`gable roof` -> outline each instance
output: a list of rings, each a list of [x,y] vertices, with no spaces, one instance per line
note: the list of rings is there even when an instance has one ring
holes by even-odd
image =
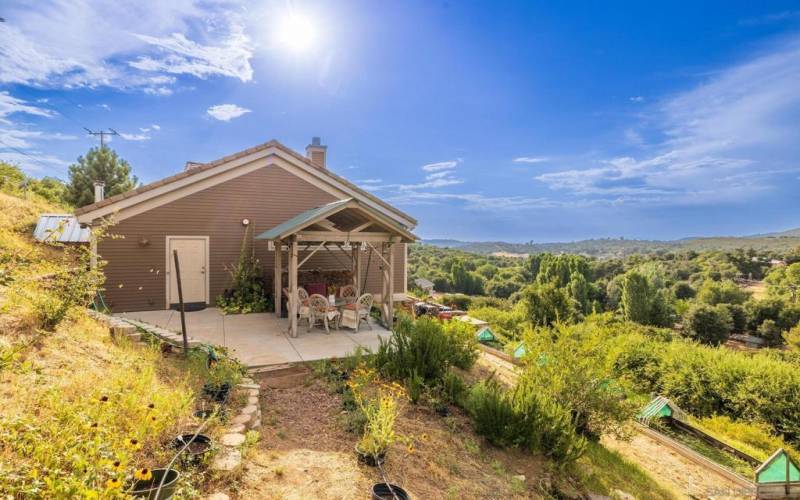
[[[350,192],[353,197],[381,207],[392,214],[395,218],[403,221],[404,225],[411,227],[415,226],[417,222],[414,218],[354,184],[326,168],[320,168],[315,165],[307,158],[275,140],[271,140],[264,143],[186,170],[176,174],[131,190],[79,208],[74,211],[76,216],[86,215],[92,212],[99,212],[95,217],[101,217],[113,213],[117,203],[135,198],[157,189],[164,187],[161,191],[169,191],[171,187],[179,187],[175,183],[184,179],[191,181],[193,176],[204,177],[199,175],[213,170],[218,167],[267,150],[273,148],[286,154],[296,165],[299,163],[306,168],[306,171],[332,186],[346,192]]]
[[[348,198],[349,199],[338,200],[303,212],[272,228],[256,236],[255,239],[264,240],[274,240],[283,239],[321,220],[348,208],[354,208],[362,210],[377,220],[381,222],[411,241],[417,238],[404,227],[389,220],[373,209],[368,206],[363,205],[354,199]]]

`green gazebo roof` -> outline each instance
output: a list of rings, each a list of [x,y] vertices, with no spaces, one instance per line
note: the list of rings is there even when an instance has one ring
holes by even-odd
[[[757,484],[772,483],[787,483],[787,471],[789,482],[796,482],[800,481],[800,470],[797,465],[784,449],[779,449],[760,466],[755,470],[756,480]]]
[[[483,327],[478,331],[476,335],[478,341],[483,342],[487,342],[496,340],[495,335],[489,327]]]

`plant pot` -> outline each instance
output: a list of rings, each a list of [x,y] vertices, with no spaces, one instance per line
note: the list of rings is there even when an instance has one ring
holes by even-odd
[[[203,394],[207,396],[214,401],[220,403],[226,403],[231,390],[231,386],[228,382],[221,384],[205,384],[203,387]]]
[[[377,455],[368,454],[363,452],[359,450],[358,446],[356,444],[355,449],[359,462],[369,466],[375,467],[381,465],[385,462],[386,450]]]
[[[387,483],[376,483],[372,489],[372,499],[377,500],[393,500],[397,499],[404,500],[409,500],[409,495],[402,487]]]
[[[188,447],[182,454],[183,463],[195,465],[200,464],[210,451],[212,447],[212,441],[208,436],[200,434],[196,436],[193,434],[184,434],[175,438],[172,445],[176,449],[182,449],[188,443],[190,443]]]
[[[166,500],[172,497],[176,488],[179,476],[179,472],[173,469],[152,469],[152,479],[144,481],[139,480],[135,481],[131,493],[134,497],[141,498],[145,498],[149,500]],[[166,474],[166,477],[159,493],[158,489],[160,484]]]

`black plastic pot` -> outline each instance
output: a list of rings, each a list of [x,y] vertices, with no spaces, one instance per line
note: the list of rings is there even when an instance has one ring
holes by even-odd
[[[368,454],[360,451],[356,445],[355,449],[359,462],[369,466],[376,467],[383,464],[385,461],[386,452],[385,451],[377,455]]]
[[[193,433],[191,434],[184,434],[175,438],[172,445],[176,449],[182,449],[188,443],[190,443],[188,448],[182,454],[182,463],[196,465],[201,463],[207,454],[211,451],[212,445],[211,438],[205,435],[199,434],[195,437]]]
[[[134,497],[141,498],[145,498],[149,500],[166,500],[172,497],[176,488],[179,476],[179,472],[173,469],[153,469],[151,479],[145,481],[137,480],[134,484],[131,493]],[[158,489],[161,482],[165,475],[164,483],[159,493]]]
[[[398,486],[386,483],[376,483],[372,489],[372,499],[377,500],[395,500],[395,498],[402,500],[408,500],[410,495],[402,488]]]
[[[231,389],[231,385],[227,382],[219,385],[213,384],[205,384],[203,387],[203,394],[205,395],[214,401],[220,403],[226,403]]]

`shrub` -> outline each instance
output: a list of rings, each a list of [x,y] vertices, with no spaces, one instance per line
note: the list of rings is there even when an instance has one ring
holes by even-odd
[[[474,422],[476,432],[484,436],[493,444],[504,447],[518,446],[533,452],[540,452],[563,464],[578,459],[585,449],[586,440],[577,434],[572,426],[570,413],[526,382],[519,383],[512,391],[506,391],[495,379],[491,378],[474,386],[470,392],[467,405]]]
[[[684,334],[702,343],[713,345],[718,345],[724,342],[728,337],[730,332],[733,327],[733,322],[730,314],[727,309],[723,305],[713,306],[705,304],[695,304],[686,313],[683,324]]]
[[[225,313],[239,313],[243,314],[264,312],[273,308],[267,295],[265,285],[261,273],[260,262],[255,256],[255,246],[251,241],[251,252],[248,254],[248,236],[250,232],[250,226],[248,226],[243,237],[239,260],[235,266],[226,267],[231,279],[231,288],[226,290],[224,294],[216,298],[216,305]]]
[[[375,365],[384,376],[397,380],[405,380],[414,376],[419,376],[427,383],[433,385],[441,381],[450,365],[469,368],[476,358],[476,340],[463,338],[463,331],[458,326],[448,326],[448,332],[438,320],[426,317],[413,320],[407,317],[401,317],[388,342],[382,339],[375,357]]]
[[[396,384],[388,385],[375,385],[376,380],[374,371],[367,369],[356,369],[347,384],[352,393],[355,404],[364,417],[363,433],[357,445],[360,452],[377,458],[388,450],[389,446],[394,442],[405,438],[394,430],[395,423],[399,410],[400,401],[406,397],[402,387]]]
[[[451,403],[461,406],[465,406],[465,397],[467,393],[467,387],[463,379],[451,370],[448,370],[445,375],[442,382],[442,391],[446,399]]]

